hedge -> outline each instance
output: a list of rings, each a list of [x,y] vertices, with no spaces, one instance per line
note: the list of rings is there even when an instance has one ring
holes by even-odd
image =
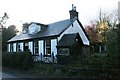
[[[97,78],[118,78],[120,76],[119,71],[120,73],[120,53],[98,53],[85,57],[81,58],[83,57],[76,56],[79,57],[74,59],[71,57],[70,56],[68,60],[68,57],[62,56],[58,56],[59,65],[60,64],[62,64],[62,67],[60,68],[63,73],[64,74],[65,74],[70,77],[87,77],[94,78],[92,77]],[[70,64],[65,64],[68,63]],[[64,64],[66,65],[63,65]]]
[[[2,65],[5,67],[17,68],[25,70],[28,70],[34,66],[34,62],[32,56],[33,55],[28,52],[5,52],[7,53],[3,53],[2,56]]]

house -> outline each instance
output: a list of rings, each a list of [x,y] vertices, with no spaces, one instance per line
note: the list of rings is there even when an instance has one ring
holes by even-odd
[[[92,41],[91,46],[93,46],[95,54],[96,53],[101,53],[106,52],[106,43],[104,42],[93,42]]]
[[[85,49],[85,46],[89,46],[89,39],[81,23],[78,18],[78,13],[74,5],[72,5],[72,10],[68,11],[70,12],[70,19],[68,19],[60,21],[45,25],[45,24],[38,23],[34,22],[31,22],[27,29],[26,29],[20,34],[12,38],[13,39],[8,40],[8,52],[14,52],[25,51],[29,50],[35,58],[33,59],[36,60],[40,60],[46,62],[52,62],[54,58],[55,62],[56,60],[56,55],[61,52],[63,51],[63,54],[70,55],[70,53],[73,54],[79,54],[83,52],[86,53],[84,49]],[[73,46],[75,49],[75,51],[72,51],[70,47],[71,46]],[[87,54],[89,53],[88,51]]]

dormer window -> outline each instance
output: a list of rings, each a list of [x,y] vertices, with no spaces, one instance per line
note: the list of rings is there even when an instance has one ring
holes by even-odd
[[[41,32],[41,26],[34,23],[32,23],[28,28],[28,33],[30,34],[34,34],[39,32],[40,30]]]

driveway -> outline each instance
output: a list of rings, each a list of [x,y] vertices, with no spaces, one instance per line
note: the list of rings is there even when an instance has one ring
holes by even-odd
[[[20,78],[18,76],[12,73],[4,72],[2,72],[2,78]]]
[[[2,77],[1,75],[0,80],[35,80],[33,79],[37,80],[35,79],[37,78],[30,75],[25,74],[23,73],[24,74],[14,72],[16,73],[13,72],[5,71],[2,72],[2,73]],[[38,80],[39,80],[39,79],[38,78]]]
[[[29,74],[31,73],[27,74],[25,73],[21,71],[22,72],[18,71],[15,71],[7,69],[3,69],[2,72],[2,78],[34,78],[36,77]]]

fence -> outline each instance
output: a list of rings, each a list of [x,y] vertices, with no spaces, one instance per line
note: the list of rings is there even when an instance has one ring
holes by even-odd
[[[33,55],[33,58],[35,62],[39,62],[52,63],[57,63],[57,59],[54,54],[51,54],[51,57],[44,57],[46,56],[42,55],[42,52],[40,55],[36,56]]]

